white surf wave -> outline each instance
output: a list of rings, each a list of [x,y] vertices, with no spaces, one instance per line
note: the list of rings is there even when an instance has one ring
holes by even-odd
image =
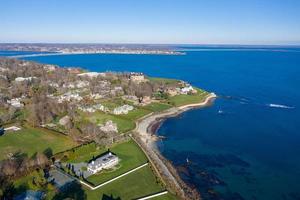
[[[279,108],[289,109],[293,109],[294,107],[289,106],[280,104],[266,104],[270,107]]]

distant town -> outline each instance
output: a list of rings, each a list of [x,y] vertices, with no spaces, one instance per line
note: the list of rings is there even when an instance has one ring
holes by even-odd
[[[173,48],[166,46],[154,45],[150,45],[118,44],[50,44],[44,43],[46,44],[31,43],[33,44],[27,43],[0,43],[0,50],[7,51],[21,51],[41,53],[50,54],[148,54],[171,55],[184,55],[184,52],[177,51]],[[31,54],[26,56],[33,56]]]

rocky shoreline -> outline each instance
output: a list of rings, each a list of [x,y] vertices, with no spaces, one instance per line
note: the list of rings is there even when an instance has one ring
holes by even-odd
[[[136,128],[134,132],[133,137],[135,140],[145,153],[150,161],[156,172],[166,186],[168,190],[174,193],[182,199],[201,199],[201,196],[198,190],[187,185],[180,177],[177,171],[170,161],[163,157],[159,151],[157,147],[156,142],[159,138],[156,133],[163,121],[167,118],[176,116],[188,110],[195,108],[199,108],[209,106],[214,100],[217,96],[213,93],[210,93],[203,102],[198,103],[194,104],[190,104],[174,108],[172,108],[160,113],[152,113],[140,119],[136,123]]]

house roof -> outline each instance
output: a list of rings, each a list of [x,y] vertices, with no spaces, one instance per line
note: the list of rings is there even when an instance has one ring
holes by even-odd
[[[100,167],[101,166],[106,164],[112,160],[118,159],[118,157],[110,152],[100,157],[95,160],[91,161],[88,165],[88,167],[92,169],[96,169]]]

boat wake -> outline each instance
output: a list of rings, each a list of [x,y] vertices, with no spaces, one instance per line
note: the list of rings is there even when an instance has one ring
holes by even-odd
[[[267,104],[267,106],[275,108],[291,109],[293,109],[295,108],[290,106],[278,104]]]
[[[241,104],[249,104],[259,106],[265,106],[273,108],[288,109],[294,109],[295,107],[282,104],[277,104],[271,103],[267,104],[259,103],[254,101],[249,98],[245,97],[235,96],[222,95],[224,96],[219,96],[222,97],[224,99],[236,101],[240,103]],[[224,114],[224,111],[220,110],[219,109],[218,114]]]

